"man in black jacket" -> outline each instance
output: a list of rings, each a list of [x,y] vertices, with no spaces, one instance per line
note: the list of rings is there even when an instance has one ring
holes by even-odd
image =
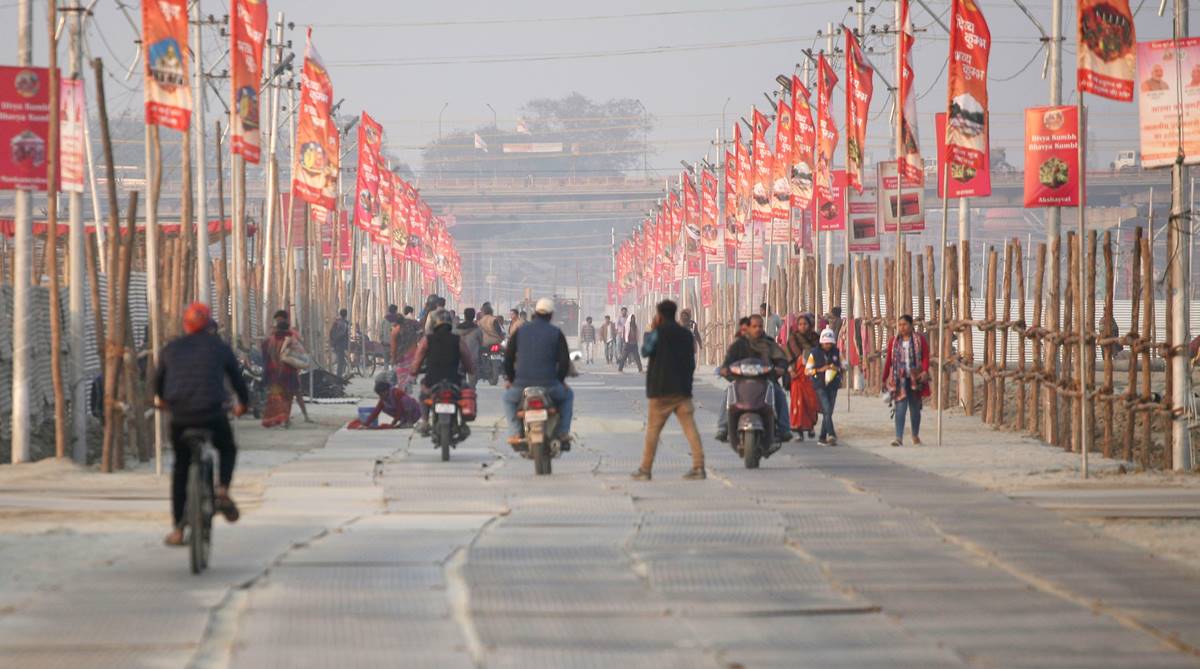
[[[452,323],[449,311],[442,309],[431,314],[429,319],[434,331],[422,339],[417,348],[414,361],[410,372],[415,379],[424,364],[425,374],[421,382],[420,395],[421,400],[427,399],[435,385],[443,381],[449,381],[455,385],[463,385],[463,372],[473,377],[477,371],[474,359],[470,353],[465,342],[457,335],[452,332]],[[416,430],[424,435],[429,435],[429,407],[422,401],[423,416]]]
[[[503,373],[506,380],[506,390],[503,397],[509,428],[508,445],[516,447],[522,443],[521,424],[516,414],[525,388],[532,386],[543,387],[559,411],[558,433],[554,437],[559,439],[564,451],[570,451],[570,431],[573,414],[574,392],[565,382],[571,371],[570,355],[565,336],[552,322],[554,303],[550,298],[541,298],[536,302],[534,319],[519,327],[509,338],[503,362]]]
[[[661,432],[668,418],[674,413],[691,447],[693,467],[682,477],[687,480],[700,480],[706,478],[704,454],[700,436],[694,420],[694,406],[692,400],[693,379],[696,364],[694,339],[690,332],[676,322],[677,305],[671,299],[658,303],[652,330],[642,348],[641,354],[649,359],[646,378],[646,392],[648,400],[648,419],[641,467],[631,475],[636,480],[650,480],[652,468]]]
[[[237,451],[231,426],[226,416],[226,379],[230,382],[237,396],[238,403],[234,408],[234,415],[242,415],[249,400],[249,394],[236,357],[230,347],[208,329],[212,320],[209,308],[201,303],[194,303],[185,310],[183,322],[185,335],[167,344],[162,351],[155,379],[155,394],[170,412],[170,439],[175,449],[172,483],[172,512],[175,528],[165,539],[166,544],[176,546],[184,545],[182,527],[187,487],[187,475],[192,453],[190,447],[184,447],[181,438],[186,429],[194,428],[210,431],[213,445],[219,454],[219,485],[216,491],[216,507],[231,523],[238,519],[239,513],[228,492],[233,475]]]

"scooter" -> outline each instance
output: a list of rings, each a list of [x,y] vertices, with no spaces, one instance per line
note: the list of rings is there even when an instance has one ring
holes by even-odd
[[[786,409],[774,406],[774,394],[771,383],[772,377],[778,376],[781,372],[758,359],[750,358],[736,362],[729,366],[728,376],[732,383],[728,411],[729,426],[733,432],[730,445],[743,459],[746,469],[758,468],[761,458],[768,457],[779,449],[774,433],[777,411]]]
[[[450,457],[450,450],[470,436],[470,429],[467,423],[475,418],[475,394],[473,389],[461,387],[449,381],[441,381],[432,388],[428,398],[423,400],[429,411],[430,435],[436,448],[440,448],[442,461],[448,461]]]
[[[535,475],[548,475],[552,473],[552,460],[562,453],[562,443],[557,437],[551,436],[558,433],[559,411],[543,387],[531,386],[524,389],[517,414],[522,426],[522,443],[514,447],[522,456],[534,460]]]

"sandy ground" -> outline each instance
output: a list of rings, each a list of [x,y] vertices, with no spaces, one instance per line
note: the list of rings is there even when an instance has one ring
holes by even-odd
[[[50,459],[28,464],[0,467],[0,562],[21,567],[0,570],[0,613],[42,589],[52,589],[76,574],[136,552],[139,547],[157,544],[170,526],[169,493],[170,449],[164,456],[164,476],[155,476],[153,463],[143,463],[113,474],[100,474],[96,468]],[[261,501],[264,482],[272,469],[306,451],[322,447],[330,434],[356,416],[355,404],[309,404],[312,423],[306,423],[295,408],[291,429],[266,429],[249,415],[234,422],[235,437],[240,448],[232,495],[245,512],[251,512]],[[354,380],[347,393],[365,397],[370,391],[370,380]],[[364,398],[363,405],[374,402]]]

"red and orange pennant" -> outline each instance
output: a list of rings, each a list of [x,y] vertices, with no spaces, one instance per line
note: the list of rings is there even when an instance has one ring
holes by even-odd
[[[332,117],[333,89],[330,77],[312,43],[310,28],[306,40],[305,58],[301,78],[301,93],[296,134],[296,165],[293,171],[293,193],[305,202],[331,209],[336,205],[336,177],[339,169],[338,142],[338,130]]]
[[[864,56],[857,38],[849,28],[844,28],[844,35],[846,55],[846,151],[847,155],[846,170],[848,185],[854,188],[860,194],[863,190],[863,179],[866,138],[870,104],[873,92],[873,69]]]
[[[240,155],[249,163],[259,164],[261,149],[260,86],[263,75],[263,49],[267,29],[268,13],[266,0],[234,0],[230,20],[231,58],[231,96],[235,104],[231,127],[231,146],[234,153]]]
[[[189,82],[188,11],[188,0],[142,0],[143,33],[142,38],[144,65],[144,88],[145,120],[148,125],[157,125],[185,132],[189,129],[192,104]]]

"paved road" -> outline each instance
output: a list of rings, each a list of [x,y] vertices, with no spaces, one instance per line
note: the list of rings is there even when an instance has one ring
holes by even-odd
[[[0,614],[0,666],[27,667],[490,667],[1056,667],[1200,667],[1200,579],[1177,568],[1066,523],[1051,511],[899,465],[853,448],[853,434],[842,434],[844,446],[792,445],[750,472],[725,445],[709,443],[709,481],[681,481],[691,461],[677,426],[666,432],[652,483],[628,479],[640,458],[643,406],[640,375],[598,373],[577,380],[580,445],[556,463],[553,477],[534,478],[531,463],[511,456],[493,428],[499,411],[498,391],[484,388],[475,435],[442,464],[428,441],[383,433],[336,433],[327,445],[273,471],[262,504],[235,527],[218,526],[214,569],[200,578],[187,575],[185,554],[155,547]],[[706,386],[697,392],[706,433],[711,432],[719,392]]]

